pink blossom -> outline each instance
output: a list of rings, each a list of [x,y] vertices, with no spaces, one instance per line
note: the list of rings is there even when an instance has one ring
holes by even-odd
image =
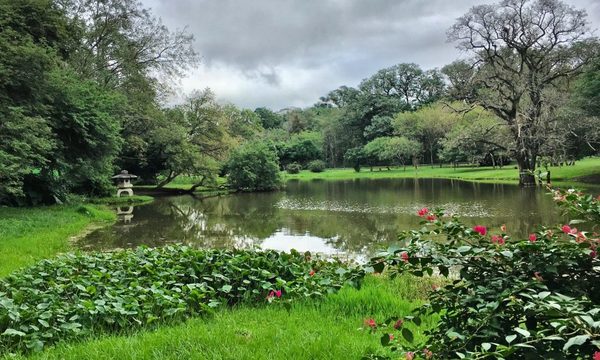
[[[433,215],[429,215],[425,218],[429,221],[432,222],[436,220],[437,218],[436,216],[432,214]]]
[[[433,352],[430,350],[426,348],[424,350],[423,348],[423,353],[426,359],[429,359],[433,357]]]
[[[483,236],[485,236],[487,233],[487,228],[485,226],[479,225],[477,225],[473,227],[473,231],[477,232],[478,233]]]
[[[388,334],[389,338],[390,341],[394,340],[394,335],[392,334]]]
[[[503,233],[506,233],[507,229],[506,225],[504,223],[500,228]]]
[[[397,330],[403,326],[403,321],[402,319],[398,319],[394,324],[393,328]]]
[[[425,207],[417,211],[418,216],[423,217],[429,213],[429,212],[428,208]]]
[[[505,243],[505,239],[506,238],[502,237],[498,240],[498,244],[500,245],[504,245]]]
[[[537,241],[537,238],[536,234],[533,233],[529,235],[529,241],[533,243]]]
[[[372,328],[375,328],[377,325],[374,319],[372,318],[367,318],[369,319],[365,319],[365,325],[366,325]]]
[[[309,273],[309,277],[310,275],[311,277],[315,275],[316,271],[315,273],[315,270],[311,269]]]
[[[498,243],[503,240],[503,237],[500,235],[492,235],[491,238],[491,242],[495,244]]]
[[[562,229],[563,233],[568,234],[571,232],[571,228],[570,226],[565,224],[565,225],[562,226]]]
[[[543,278],[540,274],[540,272],[536,272],[535,271],[534,276],[536,280],[541,282],[545,280]]]
[[[406,263],[408,263],[409,259],[409,256],[407,252],[402,252],[401,255],[401,259]]]
[[[415,356],[414,352],[407,352],[405,355],[405,359],[408,360],[413,360]],[[596,360],[595,358],[594,360]]]
[[[592,250],[590,254],[590,255],[592,258],[596,258],[597,254],[596,250]]]
[[[594,351],[593,360],[600,360],[600,351],[596,351],[595,353]]]

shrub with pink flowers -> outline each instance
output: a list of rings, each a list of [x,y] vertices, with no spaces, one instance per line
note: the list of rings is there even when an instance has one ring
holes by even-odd
[[[473,227],[467,226],[455,217],[447,217],[442,210],[431,211],[424,209],[417,214],[423,218],[424,229],[402,233],[400,239],[407,247],[391,249],[370,261],[375,272],[385,272],[393,276],[405,272],[418,277],[440,275],[449,279],[448,284],[432,292],[427,304],[416,309],[414,315],[400,320],[419,324],[421,317],[437,314],[440,318],[438,326],[427,332],[428,340],[422,343],[413,343],[413,335],[403,327],[397,327],[398,320],[381,323],[376,330],[382,333],[382,344],[401,354],[400,358],[429,359],[467,358],[474,359],[594,359],[600,356],[600,260],[596,252],[600,241],[597,231],[600,221],[600,200],[575,191],[553,190],[555,199],[576,220],[558,226],[534,228],[526,239],[511,238],[510,230],[503,226],[497,229],[488,227],[483,224]],[[387,341],[395,332],[404,341]]]

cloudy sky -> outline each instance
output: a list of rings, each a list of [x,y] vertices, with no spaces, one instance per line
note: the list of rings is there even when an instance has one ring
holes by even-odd
[[[252,108],[266,106],[276,110],[290,106],[304,107],[314,104],[319,97],[342,85],[356,86],[360,81],[382,68],[404,62],[414,62],[426,69],[442,66],[463,55],[446,41],[446,30],[473,5],[488,3],[496,0],[142,0],[171,29],[186,27],[195,37],[194,47],[202,58],[200,66],[188,74],[181,82],[183,92],[210,87],[221,101],[230,102],[242,107]],[[565,0],[570,4],[587,10],[592,28],[600,28],[600,0]]]

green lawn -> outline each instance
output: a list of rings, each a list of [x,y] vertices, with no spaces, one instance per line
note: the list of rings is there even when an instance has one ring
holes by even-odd
[[[284,173],[284,179],[289,180],[293,179],[302,180],[311,180],[315,179],[332,180],[363,178],[442,178],[505,183],[518,183],[518,171],[514,165],[506,166],[502,169],[494,169],[490,167],[463,167],[455,169],[447,166],[441,168],[437,166],[433,167],[425,165],[416,170],[412,167],[407,167],[405,172],[402,168],[393,168],[389,171],[384,167],[376,167],[371,172],[367,166],[357,173],[352,169],[329,169],[321,173],[314,173],[305,170],[297,174],[290,174]],[[550,169],[553,183],[576,183],[585,177],[594,176],[600,176],[600,158],[594,157],[580,160],[574,166],[552,167]]]
[[[31,264],[41,259],[50,257],[70,249],[69,238],[79,234],[92,223],[113,221],[115,217],[113,212],[102,207],[89,205],[83,206],[65,206],[53,206],[30,208],[0,208],[0,277],[6,275],[12,271]]]
[[[193,319],[178,325],[162,326],[153,331],[147,331],[121,336],[102,337],[75,344],[63,344],[31,357],[35,359],[282,359],[357,359],[369,352],[380,353],[384,351],[380,344],[380,335],[374,335],[365,330],[363,324],[365,319],[370,317],[380,320],[393,316],[409,315],[412,309],[420,303],[435,279],[426,280],[403,277],[394,280],[371,276],[365,279],[365,283],[361,290],[345,288],[340,293],[328,296],[320,301],[304,301],[294,304],[289,311],[277,304],[255,307],[242,307],[231,310],[219,309],[210,317]],[[422,339],[422,330],[435,325],[435,319],[427,318],[419,329],[412,328],[417,339]]]

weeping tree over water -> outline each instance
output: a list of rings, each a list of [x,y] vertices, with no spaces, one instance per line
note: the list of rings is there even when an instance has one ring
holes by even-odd
[[[535,185],[533,172],[544,138],[540,135],[545,123],[553,114],[546,98],[549,91],[577,75],[598,54],[597,39],[590,35],[585,11],[575,9],[558,0],[503,0],[499,4],[476,6],[458,20],[449,32],[449,39],[459,43],[459,48],[472,52],[474,56],[471,64],[478,74],[474,79],[478,92],[477,101],[501,118],[508,127],[515,141],[513,154],[519,166],[521,187]]]

